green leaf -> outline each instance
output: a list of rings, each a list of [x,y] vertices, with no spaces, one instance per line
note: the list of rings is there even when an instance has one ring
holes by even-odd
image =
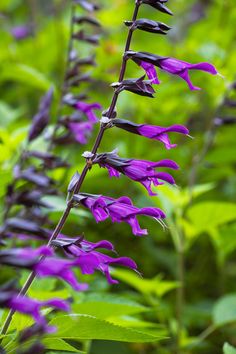
[[[23,111],[24,111],[23,108],[14,109],[1,100],[0,103],[0,125],[1,127],[5,127],[7,126],[22,115]]]
[[[216,303],[213,308],[213,321],[216,326],[222,326],[228,323],[236,321],[236,294],[231,294],[223,297],[219,299]]]
[[[156,323],[145,321],[143,321],[137,318],[129,316],[122,316],[120,317],[109,318],[109,322],[110,322],[117,325],[134,329],[140,330],[140,328],[143,333],[145,333],[153,335],[161,335],[165,336],[167,335],[166,330],[164,326]]]
[[[52,84],[43,74],[34,68],[23,64],[14,65],[10,64],[12,65],[3,67],[3,69],[1,73],[0,81],[6,81],[10,80],[20,82],[41,90],[48,90]]]
[[[106,319],[110,317],[133,314],[143,312],[148,310],[148,308],[141,305],[136,302],[118,296],[106,294],[90,294],[85,297],[83,302],[72,306],[72,310],[76,313],[84,314],[94,316],[101,319]]]
[[[175,187],[167,185],[162,185],[155,188],[158,194],[162,204],[162,207],[170,213],[173,209],[174,212],[176,208],[180,208],[180,209],[184,208],[188,203],[189,205],[190,200],[196,198],[201,195],[211,190],[215,187],[215,183],[206,183],[208,184],[197,185],[193,187],[191,194],[188,188],[183,188],[179,189]]]
[[[166,281],[162,280],[160,276],[157,276],[151,279],[145,279],[130,271],[121,269],[116,269],[112,270],[112,272],[118,279],[124,282],[125,282],[136,289],[140,292],[144,294],[154,294],[159,297],[163,296],[168,292],[172,290],[177,288],[180,284],[178,282],[170,281]]]
[[[197,233],[205,231],[210,231],[215,228],[221,225],[236,219],[236,204],[224,202],[219,202],[202,202],[192,206],[188,209],[187,216],[195,228]]]
[[[75,353],[82,354],[86,352],[80,351],[69,344],[67,343],[63,340],[59,338],[47,338],[43,340],[43,344],[45,345],[47,349],[58,350],[62,351],[64,350],[69,352],[73,352]]]
[[[236,348],[235,348],[229,344],[227,343],[225,343],[223,347],[223,350],[224,354],[236,354]]]
[[[52,319],[49,325],[56,326],[58,330],[54,337],[57,338],[77,340],[90,340],[94,339],[103,340],[109,340],[129,342],[154,342],[163,339],[163,335],[152,335],[145,333],[140,330],[138,331],[133,329],[127,328],[113,324],[107,321],[99,319],[93,316],[72,314],[72,315],[59,316]]]

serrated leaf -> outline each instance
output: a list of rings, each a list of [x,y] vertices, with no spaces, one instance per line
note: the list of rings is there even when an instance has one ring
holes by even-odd
[[[101,319],[106,319],[112,317],[131,314],[140,313],[148,310],[148,308],[141,305],[136,302],[128,300],[128,299],[112,295],[105,294],[101,295],[97,294],[95,295],[89,295],[85,297],[85,301],[81,303],[72,306],[72,310],[77,313],[91,315]]]
[[[223,297],[219,299],[216,303],[213,308],[213,323],[217,326],[222,326],[228,323],[235,322],[236,322],[236,294],[231,294]]]
[[[163,339],[163,335],[152,335],[144,333],[141,330],[139,331],[124,327],[116,325],[104,320],[99,319],[93,316],[81,315],[73,314],[71,315],[61,316],[55,317],[49,324],[55,326],[59,329],[55,335],[55,336],[63,339],[84,340],[90,340],[94,339],[103,340],[109,340],[129,342],[137,342],[141,343],[148,342],[154,342]]]

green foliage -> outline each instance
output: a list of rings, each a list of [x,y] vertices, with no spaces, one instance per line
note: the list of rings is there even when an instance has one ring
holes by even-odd
[[[54,337],[52,338],[45,338],[43,341],[43,343],[47,349],[51,350],[55,350],[59,351],[60,354],[61,352],[62,351],[63,351],[75,353],[82,354],[86,352],[82,351],[81,351],[69,344],[65,341],[60,338],[56,338]]]
[[[130,315],[139,313],[144,312],[149,310],[147,307],[143,306],[136,302],[131,300],[110,294],[104,294],[100,295],[95,293],[96,294],[89,294],[85,297],[81,303],[76,303],[72,308],[74,313],[78,313],[83,314],[94,316],[101,319],[107,319],[111,317],[117,316]]]
[[[117,269],[113,271],[113,272],[116,277],[117,278],[125,282],[140,292],[144,294],[153,294],[157,296],[157,297],[161,297],[170,291],[177,288],[180,284],[178,282],[170,281],[166,281],[162,280],[160,276],[157,276],[152,279],[144,279],[134,273],[127,270],[119,270]]]
[[[217,301],[213,309],[213,322],[216,326],[220,326],[225,325],[228,323],[235,322],[236,320],[236,295],[234,294],[225,296]]]
[[[225,343],[223,349],[224,354],[236,354],[236,348],[235,348],[229,344],[227,343]]]
[[[195,229],[197,234],[205,231],[211,233],[211,231],[223,224],[230,222],[236,219],[236,205],[232,203],[219,202],[215,201],[213,202],[207,202],[199,203],[193,206],[188,209],[187,216]]]
[[[129,342],[143,343],[148,342],[154,342],[165,338],[162,334],[158,335],[148,334],[146,329],[144,332],[140,329],[139,330],[135,330],[131,328],[119,326],[111,323],[107,321],[99,319],[93,316],[72,314],[73,315],[54,317],[49,324],[57,326],[58,330],[56,334],[52,337],[58,338],[74,340],[89,340],[94,339],[107,340],[111,340]]]

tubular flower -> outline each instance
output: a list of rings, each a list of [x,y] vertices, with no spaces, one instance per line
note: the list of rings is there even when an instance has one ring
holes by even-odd
[[[90,136],[92,132],[93,128],[93,123],[89,121],[85,122],[70,122],[68,125],[69,130],[71,131],[74,136],[75,140],[81,144],[86,144],[88,139]]]
[[[120,177],[120,173],[121,173],[127,176],[131,179],[139,182],[146,188],[150,196],[154,196],[158,193],[154,193],[151,189],[151,184],[158,186],[164,183],[160,181],[164,181],[171,184],[175,184],[173,177],[169,173],[163,172],[157,172],[154,168],[161,167],[165,167],[173,169],[178,169],[178,165],[174,161],[170,160],[162,160],[158,162],[154,162],[143,160],[128,159],[120,158],[116,153],[116,151],[110,153],[98,154],[93,161],[93,163],[98,163],[102,167],[107,168],[109,173],[110,177]]]
[[[82,193],[73,196],[74,202],[80,203],[85,207],[91,210],[91,211],[97,223],[105,220],[110,217],[113,222],[126,222],[131,226],[133,234],[139,236],[145,235],[148,233],[146,229],[141,229],[136,216],[139,215],[144,215],[149,216],[161,222],[161,219],[165,218],[165,215],[161,209],[152,207],[141,208],[135,207],[132,203],[131,199],[125,196],[116,199],[109,197],[98,195],[94,195]]]
[[[40,247],[36,249],[30,248],[20,248],[18,249],[16,248],[5,250],[0,251],[0,264],[8,265],[13,266],[32,269],[35,265],[39,262],[38,257],[43,256],[47,257],[48,256],[52,256],[53,252],[49,247],[45,246]]]
[[[58,239],[52,243],[57,246],[62,247],[66,254],[75,258],[74,265],[80,267],[82,274],[93,274],[97,270],[101,271],[107,278],[108,282],[112,284],[118,283],[118,281],[111,278],[109,266],[111,265],[115,265],[127,267],[131,269],[136,270],[137,266],[135,262],[131,259],[127,257],[121,257],[113,258],[100,252],[93,251],[98,248],[103,248],[114,251],[113,245],[109,242],[105,240],[95,243],[89,242],[85,240],[81,237],[76,239],[72,239],[61,235]]]
[[[79,101],[74,104],[74,108],[83,112],[87,117],[90,122],[95,123],[99,120],[98,119],[93,111],[94,110],[98,110],[102,109],[101,105],[98,103],[92,103],[92,104],[81,101]]]
[[[188,86],[189,86],[190,90],[200,90],[200,88],[193,85],[189,77],[189,70],[198,70],[206,72],[213,75],[217,75],[219,73],[216,69],[212,64],[205,62],[194,64],[189,63],[175,58],[165,57],[160,56],[146,52],[127,51],[125,54],[125,59],[132,59],[135,63],[144,68],[148,77],[152,77],[153,83],[159,83],[156,72],[154,66],[156,66],[165,71],[171,74],[176,75],[180,77],[187,82]]]
[[[176,75],[180,77],[187,82],[188,86],[189,86],[190,90],[200,90],[202,89],[198,87],[193,85],[190,79],[189,74],[189,70],[198,70],[206,72],[213,75],[219,74],[213,65],[206,62],[199,63],[195,64],[191,64],[187,62],[183,61],[173,58],[165,58],[165,59],[159,61],[159,66],[162,70],[174,75]]]
[[[182,125],[173,125],[169,127],[162,127],[153,125],[143,124],[137,124],[133,122],[127,120],[115,118],[111,121],[112,125],[130,132],[136,134],[155,140],[159,140],[160,141],[165,145],[166,149],[170,149],[176,146],[176,144],[171,144],[169,138],[168,133],[173,132],[179,133],[181,134],[188,135],[189,131],[187,128]]]
[[[150,63],[143,61],[141,61],[139,65],[145,70],[147,76],[153,85],[154,84],[160,84],[160,82],[157,76],[157,73],[154,65]]]
[[[9,291],[4,291],[0,293],[1,297],[0,302],[2,307],[6,307],[18,312],[28,315],[32,316],[37,324],[43,328],[46,333],[55,332],[55,328],[47,325],[45,317],[40,313],[41,307],[47,306],[52,307],[59,310],[66,311],[70,310],[68,303],[60,299],[52,299],[45,301],[40,301],[24,296],[19,295],[16,293]]]
[[[71,269],[75,265],[73,261],[63,259],[59,258],[50,257],[43,260],[34,267],[34,270],[37,276],[42,278],[50,276],[59,278],[63,280],[69,284],[74,290],[79,291],[84,291],[88,289],[88,285],[84,283],[78,283],[78,282],[75,275]]]

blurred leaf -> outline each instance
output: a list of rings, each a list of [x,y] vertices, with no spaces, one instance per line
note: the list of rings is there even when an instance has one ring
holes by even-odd
[[[177,207],[183,209],[186,205],[190,203],[191,198],[196,198],[201,195],[211,190],[215,187],[215,183],[209,183],[205,184],[199,185],[194,186],[191,192],[191,194],[189,188],[177,188],[173,186],[166,185],[162,185],[155,188],[161,200],[162,204],[164,207],[169,213],[176,210],[174,209]]]
[[[187,212],[187,216],[190,220],[196,231],[196,233],[200,233],[204,231],[210,231],[216,227],[236,219],[236,204],[231,203],[214,201],[210,202],[206,202],[208,201],[196,204],[189,208]]]
[[[0,125],[1,127],[5,127],[7,126],[15,120],[19,118],[23,113],[23,108],[14,109],[12,108],[4,102],[0,101]]]
[[[213,308],[213,323],[217,326],[222,326],[229,323],[234,322],[236,321],[236,294],[231,294],[223,297],[218,300],[215,304]]]
[[[38,89],[44,90],[48,90],[51,86],[51,82],[41,73],[34,68],[26,65],[20,64],[16,64],[18,65],[11,65],[3,67],[0,78],[0,81],[4,82],[5,81],[13,81],[20,82]]]
[[[236,348],[235,348],[229,344],[227,343],[225,343],[223,347],[223,350],[224,354],[236,354]]]
[[[168,281],[162,280],[160,276],[157,276],[151,279],[146,279],[142,278],[134,273],[126,270],[116,269],[112,270],[112,272],[118,279],[128,284],[133,287],[141,293],[148,294],[154,294],[159,297],[163,296],[170,291],[177,288],[179,285],[179,283],[174,281]]]

